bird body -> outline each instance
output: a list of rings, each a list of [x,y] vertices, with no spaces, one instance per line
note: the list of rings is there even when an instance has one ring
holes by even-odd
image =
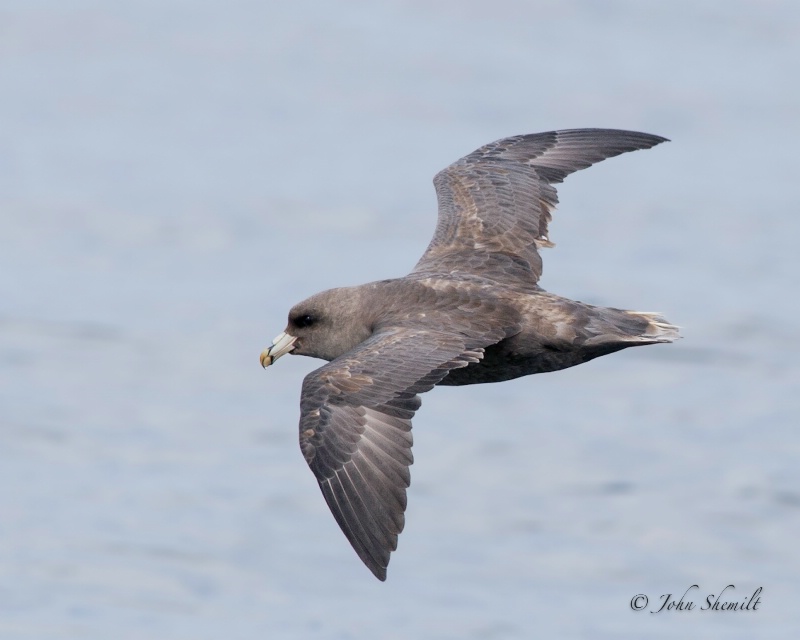
[[[419,395],[438,385],[462,385],[496,382],[567,368],[628,347],[668,342],[678,339],[677,329],[658,314],[593,306],[548,293],[538,286],[542,265],[539,249],[552,246],[547,230],[557,198],[554,186],[570,173],[622,152],[651,147],[666,139],[642,133],[602,129],[575,129],[507,138],[482,147],[443,170],[434,179],[439,205],[439,221],[432,241],[413,271],[405,277],[320,292],[291,308],[287,328],[260,357],[265,367],[285,353],[317,357],[330,362],[305,377],[301,395],[300,446],[333,514],[359,556],[380,580],[384,580],[390,555],[403,528],[411,456],[411,420],[421,403]]]

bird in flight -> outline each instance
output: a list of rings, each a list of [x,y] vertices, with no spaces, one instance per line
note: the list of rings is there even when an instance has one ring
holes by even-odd
[[[300,449],[317,480],[332,514],[360,558],[379,580],[385,580],[389,559],[403,528],[412,459],[411,420],[421,404],[420,395],[438,385],[464,385],[494,382],[567,368],[629,347],[671,342],[679,337],[677,329],[658,314],[594,306],[550,294],[537,285],[542,272],[540,249],[553,246],[547,229],[558,200],[555,186],[571,173],[625,152],[649,148],[667,140],[651,134],[611,129],[575,129],[509,137],[481,147],[438,173],[433,180],[438,200],[438,222],[432,241],[412,271],[404,277],[318,292],[289,311],[287,327],[260,356],[265,368],[286,353],[316,357],[329,362],[306,376],[301,390]]]

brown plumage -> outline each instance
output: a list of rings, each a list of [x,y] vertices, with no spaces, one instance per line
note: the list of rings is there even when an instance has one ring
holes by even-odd
[[[543,269],[539,249],[551,246],[547,226],[558,200],[554,185],[569,174],[609,157],[659,144],[665,138],[637,132],[596,129],[577,129],[511,137],[486,145],[449,166],[434,178],[440,214],[432,242],[411,273],[402,278],[321,292],[291,308],[288,327],[260,357],[265,367],[285,353],[313,356],[331,361],[305,377],[301,396],[300,447],[337,522],[364,563],[381,581],[403,526],[412,453],[411,420],[421,403],[418,395],[437,385],[460,385],[493,382],[570,367],[628,347],[674,341],[678,330],[656,314],[598,307],[562,298],[542,290],[537,283]]]

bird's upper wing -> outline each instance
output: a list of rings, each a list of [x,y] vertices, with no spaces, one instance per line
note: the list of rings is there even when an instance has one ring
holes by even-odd
[[[570,173],[625,152],[652,147],[667,139],[639,132],[605,129],[573,129],[505,138],[482,147],[454,163],[436,175],[434,180],[439,206],[438,223],[432,240],[413,272],[435,274],[465,272],[497,280],[536,283],[541,275],[542,263],[537,247],[552,246],[548,236],[548,224],[558,199],[554,184],[562,182]]]
[[[385,580],[390,553],[397,548],[397,535],[403,530],[407,488],[410,481],[409,466],[412,462],[411,419],[421,403],[418,394],[428,391],[452,369],[464,367],[483,358],[483,351],[463,335],[416,328],[390,328],[377,333],[354,349],[308,375],[304,380],[301,400],[300,445],[307,462],[317,478],[326,501],[342,530],[362,560],[379,579]]]

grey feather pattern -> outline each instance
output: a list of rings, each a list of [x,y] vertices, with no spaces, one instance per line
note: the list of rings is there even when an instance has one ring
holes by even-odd
[[[637,132],[606,129],[576,129],[510,137],[486,145],[457,161],[436,175],[434,179],[439,205],[439,218],[434,236],[425,253],[414,269],[414,273],[438,273],[464,272],[465,266],[478,276],[505,281],[513,280],[534,285],[542,274],[542,262],[537,248],[552,246],[548,234],[548,225],[558,200],[554,184],[560,183],[571,173],[625,152],[649,148],[667,140],[663,137]]]
[[[338,524],[362,560],[379,579],[385,580],[390,553],[396,549],[398,534],[403,530],[407,488],[410,483],[409,466],[413,463],[411,420],[421,403],[418,394],[428,391],[450,371],[480,361],[484,350],[469,347],[464,336],[419,328],[391,328],[376,334],[353,350],[308,375],[304,381],[301,401],[300,446],[306,460],[317,478],[324,496]]]
[[[658,314],[592,306],[550,294],[537,285],[543,267],[538,249],[552,245],[547,228],[558,199],[555,186],[571,173],[621,153],[655,146],[666,138],[643,133],[603,129],[579,129],[510,137],[481,147],[440,172],[434,179],[440,213],[433,239],[413,271],[405,277],[320,292],[291,308],[287,328],[260,357],[265,367],[287,351],[330,361],[304,379],[301,401],[300,447],[336,520],[360,558],[379,579],[384,580],[389,559],[403,528],[412,457],[411,421],[421,404],[419,396],[436,385],[463,385],[496,382],[570,367],[633,346],[677,340],[677,329]]]

